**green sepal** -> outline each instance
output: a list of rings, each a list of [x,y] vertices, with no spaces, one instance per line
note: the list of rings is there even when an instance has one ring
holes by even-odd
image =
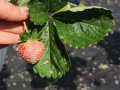
[[[24,40],[29,40],[31,37],[30,33],[25,32],[23,35]]]
[[[24,42],[31,39],[32,37],[32,35],[30,33],[24,32],[20,34],[20,39],[23,43]]]
[[[35,28],[32,32],[32,37],[37,39],[38,35],[38,30],[36,29]]]
[[[15,42],[19,43],[22,43],[24,41],[21,40],[19,40]]]
[[[20,35],[20,39],[24,40],[22,39],[25,39],[23,37],[23,33],[20,33],[19,37]]]

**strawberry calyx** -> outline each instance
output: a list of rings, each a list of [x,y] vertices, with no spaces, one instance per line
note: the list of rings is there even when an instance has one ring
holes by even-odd
[[[26,31],[20,34],[20,40],[16,41],[19,43],[21,43],[29,41],[39,41],[40,40],[38,31],[36,30],[38,29],[34,29],[34,30],[31,31],[33,32],[26,32]]]

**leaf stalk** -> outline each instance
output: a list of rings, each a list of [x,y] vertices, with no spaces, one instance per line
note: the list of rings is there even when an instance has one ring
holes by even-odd
[[[77,5],[69,2],[68,1],[69,5],[74,6],[76,7]]]
[[[25,21],[23,21],[24,26],[27,33],[29,33],[27,26]]]

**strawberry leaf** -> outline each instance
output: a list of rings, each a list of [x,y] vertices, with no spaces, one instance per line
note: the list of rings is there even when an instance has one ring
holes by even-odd
[[[71,0],[44,0],[48,3],[45,5],[49,6],[49,10],[50,14],[51,12],[55,12],[59,10],[65,6],[67,5],[67,3]]]
[[[64,75],[65,75],[66,72],[68,72],[70,66],[70,62],[67,52],[66,52],[64,44],[61,42],[58,36],[55,28],[52,24],[48,23],[42,30],[40,35],[42,36],[39,37],[41,42],[43,42],[45,46],[45,50],[43,55],[38,63],[33,66],[35,67],[33,67],[35,72],[38,73],[40,73],[38,74],[42,77],[52,78],[51,77],[55,79],[56,78],[60,78]]]
[[[66,5],[68,4],[66,3],[70,0],[32,0],[29,5],[30,7],[30,12],[29,13],[31,21],[33,21],[35,25],[43,25],[45,22],[46,24],[46,22],[49,18],[48,12],[49,13],[54,12],[61,9],[62,8]]]
[[[44,3],[43,3],[39,1],[37,2],[33,0],[33,1],[34,2],[30,3],[29,7],[30,6],[29,14],[31,21],[33,21],[35,25],[43,25],[45,22],[46,24],[46,22],[48,19],[49,18],[48,13],[48,7],[45,6]]]
[[[17,5],[22,6],[28,6],[28,3],[31,1],[29,0],[17,0]]]
[[[94,6],[89,7],[85,7],[82,5],[72,8],[70,7],[70,3],[66,3],[70,0],[11,0],[11,2],[19,6],[28,6],[29,8],[29,12],[30,20],[34,23],[28,27],[28,32],[29,33],[25,32],[21,34],[20,35],[21,40],[17,41],[20,43],[25,42],[28,40],[38,40],[44,44],[45,48],[44,54],[43,54],[41,58],[33,67],[35,73],[39,73],[39,75],[43,78],[45,77],[50,78],[57,79],[55,78],[60,78],[68,72],[70,65],[70,61],[64,45],[62,42],[66,43],[70,46],[76,48],[80,47],[81,48],[85,48],[83,47],[89,46],[96,43],[100,40],[105,36],[109,34],[108,33],[110,29],[115,23],[113,19],[115,19],[114,18],[111,11],[105,8]]]
[[[29,0],[11,0],[12,3],[19,6],[28,6],[28,3],[31,1]]]
[[[85,48],[83,47],[89,46],[96,43],[100,40],[102,40],[104,36],[107,36],[110,29],[110,27],[114,26],[114,18],[111,11],[107,9],[101,7],[97,7],[93,6],[94,7],[76,7],[69,10],[63,11],[57,13],[53,16],[55,24],[56,24],[57,31],[60,38],[63,42],[68,44],[70,46],[76,48],[80,47],[81,48]]]

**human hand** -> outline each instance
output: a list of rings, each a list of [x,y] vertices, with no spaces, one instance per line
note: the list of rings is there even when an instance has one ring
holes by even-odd
[[[24,27],[22,23],[20,21],[26,20],[28,18],[28,14],[29,10],[27,7],[19,7],[14,5],[9,2],[4,0],[0,0],[0,48],[2,48],[6,46],[6,45],[13,44],[17,44],[17,42],[15,41],[19,40],[19,34],[23,32],[24,31]]]

